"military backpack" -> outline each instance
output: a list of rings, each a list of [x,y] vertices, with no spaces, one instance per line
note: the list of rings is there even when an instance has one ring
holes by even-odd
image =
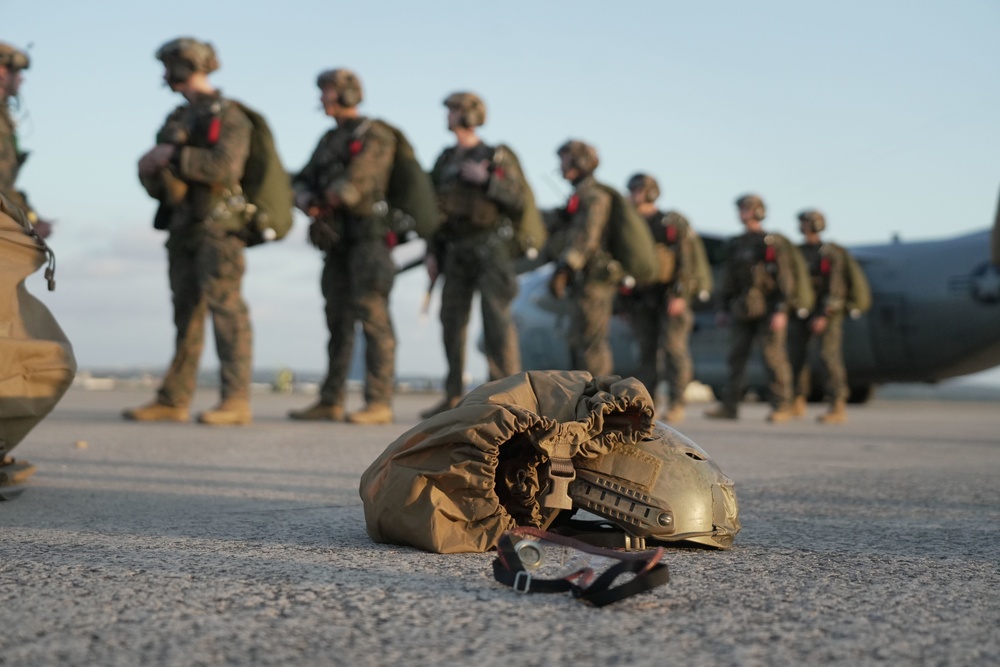
[[[792,293],[787,297],[791,312],[796,313],[801,317],[811,313],[815,305],[815,292],[812,285],[812,279],[809,266],[799,248],[786,237],[778,233],[772,233],[767,236],[774,239],[778,247],[789,256],[793,271],[794,283]]]
[[[832,247],[843,255],[847,281],[846,311],[854,317],[868,311],[872,304],[872,296],[870,286],[863,269],[850,252],[845,248],[839,245],[831,243]]]
[[[709,302],[714,285],[712,268],[708,258],[704,243],[699,235],[689,226],[687,241],[691,246],[690,256],[693,262],[689,275],[688,293],[692,300],[696,299],[703,302]]]
[[[629,202],[617,190],[601,183],[601,188],[611,196],[611,207],[608,225],[607,237],[609,249],[612,256],[639,285],[655,282],[660,271],[660,265],[655,248],[655,242],[646,222]]]
[[[508,146],[501,145],[496,148],[493,161],[496,165],[500,165],[504,159],[509,159],[516,168],[518,176],[522,186],[523,198],[523,207],[520,215],[511,219],[516,249],[520,254],[532,259],[544,248],[548,235],[547,228],[541,213],[537,207],[533,191],[529,184],[516,154]]]

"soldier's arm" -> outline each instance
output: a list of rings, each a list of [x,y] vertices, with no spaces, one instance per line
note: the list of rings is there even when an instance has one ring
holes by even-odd
[[[586,216],[583,223],[572,230],[568,245],[560,259],[562,264],[575,271],[582,269],[592,257],[600,249],[603,236],[609,220],[611,208],[611,195],[600,188],[595,188],[580,193],[581,203]]]
[[[848,292],[848,284],[846,250],[836,246],[832,246],[833,250],[830,257],[831,264],[830,269],[829,289],[823,304],[818,304],[820,312],[826,315],[833,315],[841,312],[845,309]]]
[[[793,300],[796,286],[796,279],[795,268],[793,264],[794,260],[790,253],[797,251],[790,243],[776,240],[776,260],[778,271],[775,278],[779,295],[775,305],[775,312],[784,313],[788,312],[788,303]]]
[[[224,185],[236,183],[242,178],[246,161],[249,155],[252,124],[249,118],[234,104],[227,104],[222,112],[219,138],[215,145],[209,148],[201,148],[185,146],[176,153],[174,166],[179,177],[187,181]]]
[[[27,203],[21,192],[16,189],[15,184],[16,175],[20,165],[20,160],[18,156],[12,128],[8,126],[4,119],[0,118],[0,191],[7,199],[20,208],[27,211]]]
[[[393,131],[378,122],[371,124],[361,139],[362,144],[360,150],[352,159],[344,175],[331,183],[327,189],[338,198],[344,209],[360,217],[367,217],[371,215],[371,205],[384,195],[387,188],[396,149],[396,142]]]
[[[486,193],[488,198],[497,203],[506,213],[515,215],[521,213],[524,207],[524,190],[523,186],[524,178],[514,160],[508,157],[504,158],[507,151],[501,148],[499,161],[492,170],[486,185]]]
[[[672,291],[673,295],[683,298],[689,298],[688,291],[692,276],[692,270],[694,263],[693,254],[694,250],[690,236],[690,224],[684,216],[675,212],[669,212],[667,223],[673,225],[677,230],[678,235],[674,284]]]
[[[292,186],[296,194],[303,193],[310,193],[317,196],[322,194],[320,173],[324,161],[324,157],[329,151],[329,145],[333,132],[329,130],[320,140],[306,164],[292,179]]]
[[[720,293],[720,309],[728,311],[733,300],[739,295],[740,287],[737,280],[735,259],[736,241],[732,239],[726,244],[726,259],[723,271],[723,278]]]

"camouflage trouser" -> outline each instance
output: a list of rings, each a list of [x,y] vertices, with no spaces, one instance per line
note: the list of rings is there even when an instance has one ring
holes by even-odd
[[[640,352],[640,361],[636,376],[655,400],[660,377],[660,356],[661,350],[666,364],[664,377],[668,386],[668,397],[671,405],[684,406],[684,392],[692,377],[692,362],[689,349],[689,339],[693,324],[693,314],[688,306],[681,316],[671,317],[667,312],[667,297],[664,290],[658,290],[653,294],[647,295],[641,293],[635,296],[632,305],[632,320]]]
[[[569,342],[572,370],[585,370],[596,376],[610,375],[613,371],[613,362],[608,336],[614,301],[617,291],[616,285],[605,282],[584,280],[573,284],[571,288],[570,297],[573,303],[570,322]]]
[[[824,397],[829,402],[843,401],[847,399],[849,392],[842,352],[843,326],[844,319],[843,314],[836,314],[828,318],[826,331],[818,336],[820,359],[822,363],[824,384]],[[808,359],[809,342],[816,337],[810,330],[808,320],[796,320],[790,323],[788,340],[789,354],[795,385],[794,395],[808,397],[811,392],[811,374]]]
[[[344,405],[345,386],[353,356],[355,322],[360,320],[366,343],[365,358],[366,371],[364,396],[367,403],[391,403],[394,381],[395,337],[389,310],[389,295],[395,276],[395,267],[383,238],[351,242],[326,253],[321,283],[322,292],[326,301],[325,311],[330,337],[328,347],[328,372],[319,396],[324,403]]]
[[[521,366],[517,334],[511,315],[511,304],[518,291],[517,278],[506,247],[495,234],[473,240],[448,244],[440,316],[448,367],[445,388],[448,399],[463,396],[463,376],[467,332],[473,297],[476,290],[480,291],[485,349],[491,381],[520,372]]]
[[[769,403],[776,409],[786,408],[791,403],[791,370],[786,346],[787,330],[774,331],[770,330],[770,315],[762,318],[750,320],[733,320],[731,326],[731,338],[728,359],[729,374],[722,401],[727,408],[736,410],[745,388],[746,365],[755,339],[760,339],[770,386]]]
[[[206,311],[211,314],[220,368],[222,398],[248,399],[252,367],[252,334],[248,308],[241,295],[241,284],[245,269],[244,242],[233,236],[204,230],[195,237],[172,237],[168,242],[169,281],[172,293],[176,331],[175,354],[161,386],[158,399],[161,403],[182,407],[189,406],[196,385],[197,373],[204,342]]]

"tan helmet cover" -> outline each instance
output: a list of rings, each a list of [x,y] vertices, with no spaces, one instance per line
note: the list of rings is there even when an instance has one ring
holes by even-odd
[[[30,68],[30,59],[27,53],[5,42],[0,42],[0,66],[5,67],[9,70],[15,71],[26,70]]]
[[[157,50],[155,57],[162,62],[168,71],[168,76],[174,81],[185,81],[195,72],[211,73],[219,69],[220,64],[214,47],[209,42],[203,42],[193,38],[184,37],[172,40],[164,44]]]
[[[817,210],[805,210],[798,214],[799,223],[808,224],[813,233],[819,233],[824,231],[826,227],[825,216]]]
[[[345,68],[336,68],[321,72],[317,78],[317,85],[321,90],[331,86],[337,92],[339,104],[345,107],[355,107],[363,100],[363,89],[359,77],[352,71]]]
[[[576,507],[607,518],[634,536],[662,542],[690,542],[721,549],[729,549],[741,526],[738,516],[738,506],[733,483],[698,445],[677,431],[661,423],[655,423],[652,435],[631,446],[621,446],[595,459],[574,459],[578,479],[570,484],[569,493]]]
[[[461,113],[461,122],[463,126],[468,128],[481,126],[485,124],[487,115],[485,104],[481,98],[475,94],[470,92],[457,92],[448,96],[443,103],[448,109],[458,109]]]
[[[644,191],[646,203],[653,203],[659,198],[660,194],[659,186],[654,177],[644,173],[636,173],[629,178],[627,185],[629,192],[633,193],[639,190]]]
[[[596,149],[587,143],[577,140],[570,140],[561,145],[557,150],[557,155],[561,158],[565,155],[569,155],[571,159],[571,165],[585,175],[589,175],[593,173],[599,164],[599,158]]]
[[[766,208],[762,198],[755,194],[746,194],[739,197],[736,201],[736,206],[742,210],[751,210],[754,218],[758,221],[762,221],[766,216]]]

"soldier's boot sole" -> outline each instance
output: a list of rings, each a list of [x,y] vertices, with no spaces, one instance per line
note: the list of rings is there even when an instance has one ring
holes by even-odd
[[[766,416],[766,421],[776,424],[785,423],[792,420],[795,415],[789,408],[782,408],[774,410]]]
[[[219,426],[228,426],[247,425],[252,423],[252,414],[248,402],[241,400],[235,400],[231,399],[210,410],[205,411],[199,414],[197,420],[200,424]]]
[[[839,403],[832,406],[828,412],[818,416],[816,421],[822,424],[841,424],[847,421],[846,409],[842,403]]]
[[[335,405],[322,403],[318,403],[306,409],[289,411],[288,418],[292,420],[309,421],[322,421],[341,422],[345,421],[345,415],[344,408],[340,405]]]
[[[148,405],[124,410],[122,414],[123,419],[130,421],[151,422],[188,422],[190,418],[189,408],[183,407],[171,406],[159,403],[153,403]]]
[[[10,458],[6,458],[0,465],[0,486],[12,486],[21,484],[28,480],[37,470],[36,466],[27,461]]]
[[[347,419],[349,423],[365,425],[384,424],[388,424],[393,422],[393,412],[391,406],[384,404],[371,404],[361,410],[348,414]]]

